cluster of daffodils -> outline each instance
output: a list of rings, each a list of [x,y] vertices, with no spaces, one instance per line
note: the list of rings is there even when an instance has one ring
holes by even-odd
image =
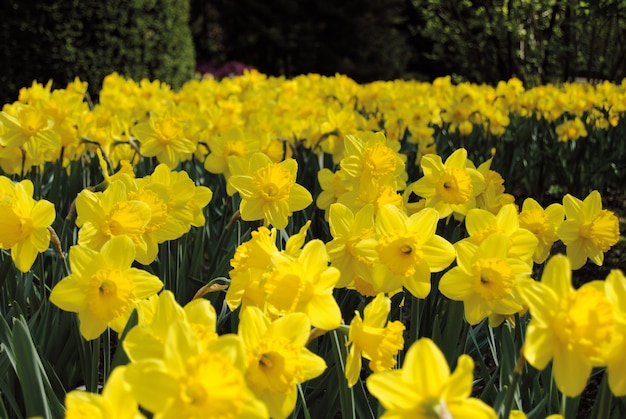
[[[398,80],[360,85],[345,76],[325,77],[313,74],[288,79],[266,76],[255,71],[247,71],[244,75],[219,81],[209,78],[188,81],[177,93],[163,82],[143,80],[137,83],[113,72],[104,79],[98,103],[90,107],[83,99],[88,85],[77,79],[63,89],[52,90],[51,83],[45,85],[35,82],[30,87],[21,89],[18,101],[5,105],[0,113],[0,168],[9,175],[26,173],[49,162],[58,162],[66,166],[86,153],[101,149],[116,166],[124,159],[136,164],[141,157],[153,157],[173,170],[180,162],[195,159],[201,160],[209,172],[230,175],[229,156],[245,157],[260,150],[276,162],[290,156],[293,146],[302,146],[316,153],[332,154],[335,164],[343,158],[345,137],[359,131],[385,130],[388,139],[396,142],[405,139],[416,147],[418,156],[436,152],[435,133],[441,132],[466,136],[479,129],[488,137],[498,138],[504,135],[513,118],[542,119],[553,125],[558,141],[568,141],[587,136],[590,130],[605,130],[618,125],[620,117],[626,110],[626,85],[574,83],[540,86],[526,90],[518,78],[501,82],[495,87],[468,83],[452,84],[450,77],[440,78],[431,83]],[[346,171],[351,177],[358,168],[347,163]]]
[[[519,208],[489,160],[476,165],[460,147],[444,159],[436,154],[435,129],[466,136],[478,128],[495,137],[503,136],[512,116],[544,119],[554,124],[560,142],[587,136],[587,129],[606,129],[617,124],[626,107],[626,84],[543,86],[528,91],[515,79],[494,86],[452,85],[448,77],[428,83],[396,81],[359,85],[345,77],[302,76],[291,80],[270,78],[253,71],[230,80],[191,80],[178,93],[160,82],[135,82],[113,74],[105,79],[99,103],[90,108],[83,100],[87,85],[77,80],[61,91],[35,83],[0,112],[0,167],[6,174],[19,175],[52,162],[71,170],[70,162],[87,155],[98,155],[105,182],[81,191],[75,199],[76,244],[69,249],[69,273],[51,289],[49,300],[62,310],[77,313],[81,336],[93,341],[109,328],[119,333],[129,328],[121,344],[130,362],[112,371],[99,395],[75,390],[66,395],[67,417],[141,417],[144,411],[156,418],[286,418],[295,410],[301,384],[325,374],[326,360],[306,347],[326,332],[343,337],[347,348],[344,366],[345,386],[351,389],[364,375],[367,388],[386,410],[385,417],[498,417],[494,409],[472,396],[473,360],[462,354],[453,373],[436,343],[426,338],[405,343],[407,325],[391,316],[391,297],[397,294],[423,300],[431,295],[433,274],[441,275],[435,289],[447,299],[462,302],[466,322],[473,326],[485,321],[493,328],[531,313],[522,354],[531,365],[542,370],[552,360],[557,388],[568,397],[580,394],[593,367],[607,367],[611,391],[618,396],[626,395],[626,374],[620,358],[626,347],[626,280],[620,271],[613,271],[605,281],[593,281],[574,291],[570,273],[590,261],[601,266],[605,254],[620,238],[618,218],[603,207],[597,190],[582,199],[569,195],[545,208],[530,197]],[[214,204],[212,189],[195,184],[181,166],[195,160],[208,178],[223,181],[225,196],[238,217],[251,228],[250,236],[234,245],[224,303],[238,320],[237,332],[219,334],[217,310],[199,292],[194,300],[181,305],[159,277],[142,268],[159,258],[159,244],[182,237],[192,228],[207,225],[203,209]],[[39,253],[49,248],[55,212],[51,202],[33,199],[34,184],[0,177],[0,249],[9,250],[17,269],[27,273]],[[329,237],[313,237],[312,219],[287,238],[286,227],[294,227],[293,215],[314,204],[327,223]],[[320,194],[314,195],[298,182],[300,153],[313,154]],[[347,320],[336,297],[338,288],[356,296],[363,304]],[[133,168],[144,157],[158,162],[151,173],[138,179]],[[415,153],[421,177],[409,179],[407,154]],[[547,263],[540,282],[532,278],[535,265]],[[566,247],[566,254],[550,257],[559,241]],[[456,226],[460,237],[445,235],[445,226]],[[126,324],[136,310],[137,326]],[[407,142],[417,146],[409,153],[403,147]]]
[[[135,178],[132,170],[121,170],[109,177],[105,162],[101,159],[105,175],[104,190],[96,192],[86,189],[80,192],[76,200],[76,223],[79,228],[77,244],[69,250],[71,274],[61,280],[52,290],[50,300],[64,310],[78,313],[81,333],[88,340],[97,338],[109,327],[118,332],[122,331],[137,303],[156,294],[164,287],[161,280],[143,270],[131,266],[134,261],[147,266],[154,261],[158,253],[158,244],[181,237],[193,226],[202,226],[206,223],[202,210],[212,198],[212,190],[203,186],[196,186],[186,173],[170,171],[164,164],[157,166],[152,174],[141,178]]]

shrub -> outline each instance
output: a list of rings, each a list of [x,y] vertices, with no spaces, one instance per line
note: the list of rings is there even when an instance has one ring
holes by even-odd
[[[0,98],[6,102],[16,100],[19,87],[30,85],[33,80],[46,81],[53,78],[56,87],[62,87],[76,76],[88,82],[91,94],[99,92],[103,76],[114,71],[135,79],[156,78],[177,88],[192,76],[195,63],[191,33],[188,25],[189,9],[189,0],[112,0],[104,2],[91,0],[48,1],[36,0],[27,4],[17,0],[7,1],[4,21],[0,31],[0,59],[4,64],[0,77]]]

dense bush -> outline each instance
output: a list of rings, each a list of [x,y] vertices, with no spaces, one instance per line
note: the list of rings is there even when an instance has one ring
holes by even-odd
[[[420,50],[420,56],[427,62],[438,65],[438,75],[456,73],[471,81],[494,83],[514,76],[523,79],[528,85],[559,81],[568,81],[578,78],[620,81],[625,76],[624,63],[626,56],[626,2],[615,0],[598,2],[539,0],[516,2],[500,0],[412,0],[413,6],[418,12],[422,20],[413,25],[413,30],[431,43],[431,50]]]
[[[76,76],[89,82],[91,94],[98,92],[104,76],[114,71],[135,79],[156,78],[177,87],[192,77],[194,66],[194,54],[191,33],[188,26],[189,8],[188,0],[134,0],[129,2],[118,0],[105,1],[48,1],[38,0],[27,3],[12,0],[4,2],[3,21],[0,27],[0,60],[3,64],[3,70],[0,74],[0,98],[4,101],[16,100],[19,87],[30,85],[33,80],[46,81],[53,78],[56,87],[63,87]]]
[[[192,0],[192,27],[198,56],[218,64],[231,60],[237,60],[254,66],[267,74],[291,76],[314,71],[328,76],[338,72],[362,82],[375,79],[408,78],[432,79],[454,73],[462,80],[495,84],[500,80],[518,77],[529,85],[577,79],[620,81],[625,76],[626,44],[626,2],[615,0],[598,2],[541,0],[518,2],[499,0],[393,0],[333,3],[326,1],[306,2],[300,1],[275,3],[266,5],[251,1],[239,2],[235,5],[223,0],[209,3],[199,0]]]

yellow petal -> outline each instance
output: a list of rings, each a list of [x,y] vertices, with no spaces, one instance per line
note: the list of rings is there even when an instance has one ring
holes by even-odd
[[[364,308],[364,325],[372,327],[377,327],[381,328],[385,326],[391,309],[391,300],[382,293],[380,293]]]
[[[303,313],[291,313],[274,321],[269,327],[269,333],[273,336],[280,337],[288,340],[293,345],[297,347],[304,347],[307,342],[310,332],[311,326],[309,318]]]
[[[368,389],[373,396],[377,398],[380,403],[385,409],[390,410],[398,409],[408,411],[415,408],[419,405],[420,401],[428,396],[424,394],[421,394],[417,388],[410,382],[406,382],[403,378],[403,370],[393,370],[373,374],[368,377],[366,383]]]
[[[423,245],[422,250],[424,254],[424,257],[427,261],[431,272],[439,272],[445,269],[454,261],[456,254],[454,246],[441,236],[434,235]]]
[[[329,219],[330,230],[332,235],[335,238],[349,235],[351,231],[354,220],[354,215],[350,209],[344,205],[339,203],[330,204]]]
[[[555,344],[552,332],[549,328],[539,326],[533,317],[527,328],[526,339],[523,348],[524,356],[532,366],[539,370],[543,370],[553,357]]]
[[[592,366],[590,360],[582,354],[566,347],[559,347],[554,355],[553,364],[553,373],[558,389],[567,396],[571,397],[575,397],[582,393],[592,370]]]
[[[255,347],[266,334],[270,324],[269,320],[259,308],[250,306],[246,308],[240,315],[240,322],[238,330],[238,333],[241,337],[244,344],[251,349]]]
[[[325,330],[333,330],[339,327],[341,323],[341,312],[334,297],[331,295],[326,295],[316,296],[311,299],[306,306],[305,312],[310,318],[312,326]]]
[[[463,301],[472,290],[472,278],[467,273],[457,266],[446,272],[440,280],[439,285],[439,289],[441,293],[452,300]]]
[[[74,276],[71,275],[66,277],[56,284],[52,290],[49,298],[52,303],[63,310],[71,312],[79,312],[84,307],[86,299],[86,285],[84,282],[80,281]]]
[[[446,385],[443,396],[446,400],[463,399],[470,396],[472,389],[473,376],[474,362],[470,356],[463,354],[458,359],[456,370],[451,375]]]
[[[135,258],[136,253],[135,246],[131,238],[125,235],[123,235],[114,237],[104,244],[100,252],[103,260],[107,263],[107,267],[111,269],[125,269],[129,268]]]
[[[567,295],[573,290],[571,283],[571,276],[570,259],[562,255],[554,255],[547,263],[540,281],[554,291],[558,299],[564,298]]]
[[[406,354],[405,361],[402,370],[402,376],[404,380],[412,384],[415,392],[423,398],[427,399],[432,397],[439,398],[442,390],[450,375],[449,367],[445,358],[441,351],[433,341],[427,338],[422,338],[411,345]]]

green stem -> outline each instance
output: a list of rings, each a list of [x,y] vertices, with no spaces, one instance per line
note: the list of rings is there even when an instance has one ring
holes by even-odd
[[[103,356],[103,372],[104,382],[108,378],[111,368],[111,331],[108,327],[104,333]]]
[[[98,384],[99,372],[100,356],[101,338],[99,335],[93,342],[92,350],[91,355],[91,366],[89,374],[89,379],[87,384],[86,382],[86,390],[90,392],[94,393],[98,391]]]
[[[412,296],[411,307],[410,330],[409,336],[410,340],[409,344],[416,341],[419,335],[420,323],[420,310],[421,302],[419,298]]]
[[[356,415],[354,393],[352,389],[347,387],[347,381],[345,378],[345,360],[347,355],[346,344],[346,339],[344,335],[339,333],[336,329],[331,332],[331,337],[333,349],[333,354],[335,358],[339,392],[340,403],[341,407],[342,418],[351,419],[356,419]]]
[[[504,418],[508,418],[512,409],[513,405],[514,396],[519,384],[525,363],[525,358],[520,350],[520,354],[518,358],[510,384],[505,395],[504,404]]]

